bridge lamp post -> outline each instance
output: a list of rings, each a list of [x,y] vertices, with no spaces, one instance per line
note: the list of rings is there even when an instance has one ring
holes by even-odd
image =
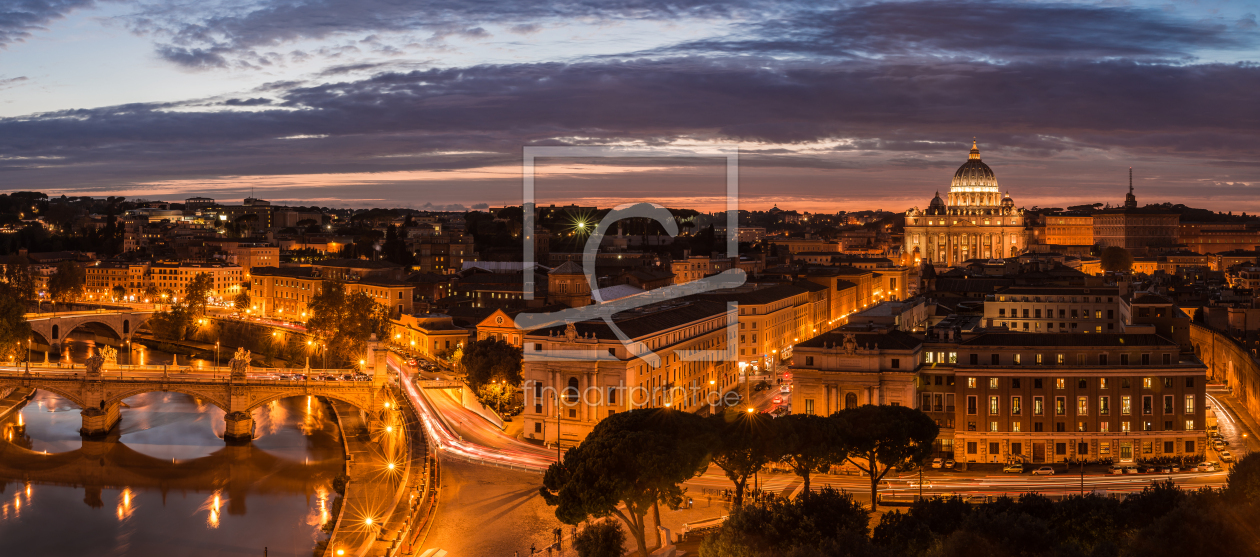
[[[215,347],[215,358],[214,373],[217,378],[217,370],[219,363],[219,350],[220,342],[216,340]]]

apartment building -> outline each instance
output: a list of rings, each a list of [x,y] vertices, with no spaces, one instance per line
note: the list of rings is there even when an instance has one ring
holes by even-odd
[[[431,357],[436,357],[465,345],[469,341],[470,331],[455,325],[451,316],[442,314],[402,314],[390,320],[390,337],[395,345]]]
[[[1044,234],[1042,238],[1042,243],[1051,245],[1082,246],[1089,246],[1094,244],[1094,217],[1090,213],[1074,211],[1062,211],[1048,214],[1044,216]]]
[[[827,291],[812,282],[808,288],[801,284],[756,285],[696,295],[692,298],[737,304],[739,326],[737,347],[739,363],[744,372],[754,375],[777,373],[782,362],[792,357],[794,347],[797,343],[815,336],[827,329],[825,309],[828,302],[823,294]],[[734,385],[722,378],[717,386],[725,389]],[[743,379],[736,377],[735,383]]]
[[[916,374],[923,342],[920,337],[892,328],[875,331],[851,331],[839,328],[796,345],[794,362],[790,369],[793,375],[793,412],[826,416],[843,409],[869,404],[912,406],[916,399]]]
[[[988,333],[958,343],[955,363],[939,364],[923,375],[953,375],[956,404],[953,446],[956,460],[970,462],[1060,462],[1076,459],[1112,459],[1123,463],[1150,457],[1196,455],[1206,449],[1205,385],[1207,367],[1167,338],[1151,334],[1096,334],[1092,335]],[[936,406],[935,394],[924,393],[919,407]]]
[[[325,280],[339,280],[329,278],[322,268],[311,266],[296,267],[256,267],[251,276],[251,312],[259,315],[302,322],[309,317],[309,305],[315,295],[319,294]],[[379,304],[389,309],[390,315],[396,317],[413,312],[414,284],[382,276],[370,275],[360,278],[342,273],[337,275],[351,279],[338,281],[344,283],[347,295],[362,292]]]
[[[985,297],[983,324],[988,327],[1006,327],[1013,332],[1046,333],[1121,333],[1119,313],[1119,292],[1117,288],[1097,287],[1061,287],[1009,286]]]
[[[643,407],[671,407],[686,411],[699,411],[710,405],[709,394],[720,380],[733,381],[737,369],[728,344],[728,327],[737,324],[737,318],[723,302],[696,299],[667,301],[613,314],[612,323],[630,340],[623,344],[606,320],[594,319],[528,331],[524,338],[524,437],[572,447],[584,439],[601,419],[618,412]]]
[[[732,260],[728,258],[712,258],[708,256],[691,256],[684,259],[676,260],[671,262],[671,270],[673,274],[673,284],[681,284],[702,279],[707,276],[723,272],[732,268]]]
[[[228,264],[173,262],[137,263],[113,262],[100,262],[85,268],[85,292],[90,296],[113,298],[115,287],[122,288],[130,301],[143,301],[145,291],[151,286],[161,294],[165,293],[175,298],[181,298],[185,295],[188,284],[199,274],[207,274],[211,279],[210,299],[228,299],[240,293],[245,274],[241,267]]]
[[[804,275],[804,279],[827,287],[830,291],[830,322],[833,326],[842,324],[849,315],[867,308],[876,303],[877,280],[875,271],[846,267],[816,267],[808,270]]]

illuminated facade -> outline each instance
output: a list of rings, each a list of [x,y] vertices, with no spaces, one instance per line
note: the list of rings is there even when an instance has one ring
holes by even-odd
[[[1012,199],[1001,193],[993,171],[981,161],[978,146],[974,142],[969,158],[954,174],[947,200],[943,200],[938,193],[925,212],[915,208],[906,212],[904,253],[913,255],[912,263],[928,262],[940,265],[957,266],[970,259],[991,259],[1008,257],[1020,254],[1026,249],[1027,239],[1023,210],[1016,208]]]

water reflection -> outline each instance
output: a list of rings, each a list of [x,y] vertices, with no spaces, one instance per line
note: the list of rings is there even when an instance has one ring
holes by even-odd
[[[162,555],[259,555],[266,546],[269,555],[310,555],[315,544],[326,537],[321,528],[328,523],[333,502],[332,479],[341,473],[344,457],[335,422],[327,405],[318,399],[292,398],[271,402],[254,411],[258,440],[247,446],[226,446],[222,440],[223,412],[214,406],[184,394],[157,392],[126,399],[120,426],[107,440],[85,440],[77,435],[81,422],[77,407],[56,395],[40,391],[20,412],[0,424],[0,535],[6,555]]]

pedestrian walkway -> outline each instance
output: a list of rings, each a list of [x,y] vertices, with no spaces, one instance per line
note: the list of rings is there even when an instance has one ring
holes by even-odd
[[[337,414],[346,444],[348,480],[343,498],[341,514],[335,533],[329,544],[334,556],[338,550],[344,550],[344,555],[357,557],[384,555],[396,536],[403,515],[398,511],[400,493],[413,470],[406,465],[409,453],[406,447],[407,440],[400,425],[385,420],[374,430],[355,406],[339,401],[330,401]]]
[[[14,387],[7,389],[0,389],[0,395],[4,395],[0,400],[0,420],[5,419],[18,410],[34,393],[35,389],[29,388]]]

